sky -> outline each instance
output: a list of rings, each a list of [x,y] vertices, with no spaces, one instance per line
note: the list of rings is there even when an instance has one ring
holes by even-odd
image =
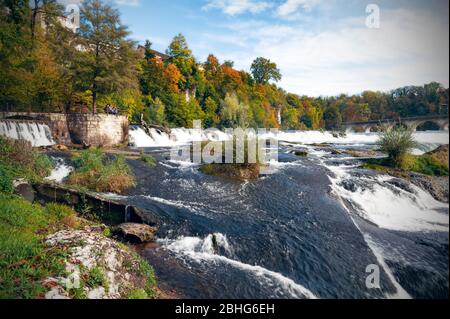
[[[268,58],[277,64],[284,78],[277,84],[287,91],[301,95],[318,96],[328,96],[342,94],[356,94],[368,90],[386,91],[408,85],[421,85],[434,81],[442,83],[445,87],[449,87],[449,4],[448,0],[236,0],[109,0],[121,11],[123,23],[129,27],[132,39],[143,44],[147,38],[152,42],[154,49],[164,52],[174,36],[179,33],[184,34],[195,57],[202,63],[211,52],[221,61],[233,60],[236,68],[249,71],[252,61],[259,56]],[[379,24],[369,28],[366,22],[373,12],[366,12],[368,4],[375,4],[379,10]],[[80,0],[63,0],[67,3]]]

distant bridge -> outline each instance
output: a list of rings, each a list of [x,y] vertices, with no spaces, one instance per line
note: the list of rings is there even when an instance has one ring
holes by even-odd
[[[415,131],[420,127],[426,124],[433,125],[438,130],[442,130],[449,131],[449,120],[448,115],[431,115],[429,116],[408,117],[404,118],[390,119],[376,120],[363,122],[343,123],[342,126],[348,132],[352,131],[357,132],[373,132],[378,131],[382,128],[391,128],[399,125],[403,125]]]

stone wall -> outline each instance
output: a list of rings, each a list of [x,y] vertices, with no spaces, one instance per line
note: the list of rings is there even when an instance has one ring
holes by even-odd
[[[86,144],[94,146],[112,146],[125,143],[128,143],[128,121],[127,117],[102,114],[82,114],[74,113],[70,114],[50,113],[0,112],[0,120],[5,119],[9,119],[29,121],[37,121],[47,124],[50,128],[53,137],[56,142],[62,144],[68,144],[72,143],[79,144]]]
[[[86,144],[96,146],[108,146],[122,144],[128,142],[128,119],[123,116],[119,116],[100,114],[96,115],[90,114],[68,114],[67,117],[68,128],[72,141],[77,144]]]

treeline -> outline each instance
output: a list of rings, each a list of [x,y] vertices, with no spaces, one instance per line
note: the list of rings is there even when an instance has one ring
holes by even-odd
[[[275,63],[263,58],[256,59],[251,66],[251,73],[236,70],[232,61],[221,61],[211,54],[202,64],[194,57],[183,35],[176,35],[166,51],[166,55],[162,59],[152,48],[148,40],[142,53],[136,49],[136,43],[128,39],[129,31],[121,24],[119,12],[103,0],[85,0],[82,5],[79,31],[74,33],[61,25],[58,21],[63,14],[63,8],[54,0],[33,0],[31,8],[28,0],[0,0],[1,7],[0,16],[0,105],[3,109],[42,112],[102,112],[107,103],[114,105],[132,121],[139,121],[141,113],[148,122],[175,127],[179,126],[190,127],[194,119],[202,119],[205,127],[280,127],[284,129],[339,129],[342,123],[403,117],[448,113],[448,90],[434,82],[421,87],[405,87],[386,93],[367,91],[360,95],[314,98],[288,93],[274,84],[282,78]]]

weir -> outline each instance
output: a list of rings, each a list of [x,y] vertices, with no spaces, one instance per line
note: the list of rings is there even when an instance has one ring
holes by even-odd
[[[73,113],[64,114],[60,113],[37,113],[15,112],[0,112],[0,135],[15,139],[24,139],[29,141],[35,146],[48,146],[56,143],[63,144],[82,144],[94,146],[101,146],[108,147],[128,143],[128,120],[126,116],[121,116],[102,114],[95,114]],[[47,139],[40,138],[40,131],[44,131]]]

